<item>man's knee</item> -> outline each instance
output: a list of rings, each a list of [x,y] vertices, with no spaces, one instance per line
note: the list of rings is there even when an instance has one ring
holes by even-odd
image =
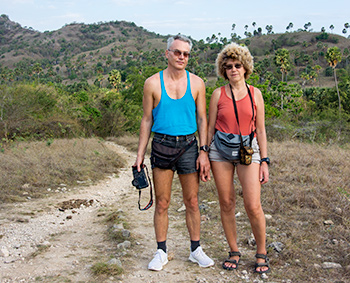
[[[184,204],[185,202],[186,209],[193,211],[195,211],[199,210],[198,201],[198,196],[196,195],[192,196],[191,196],[185,199],[184,200]]]
[[[156,202],[156,209],[157,213],[163,213],[167,212],[168,209],[170,204],[170,200],[169,200],[165,198],[160,198],[162,199],[157,199]]]

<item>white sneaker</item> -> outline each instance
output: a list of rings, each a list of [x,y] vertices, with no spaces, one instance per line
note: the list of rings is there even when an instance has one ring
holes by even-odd
[[[190,253],[189,260],[193,262],[198,263],[200,267],[209,267],[214,265],[214,261],[205,254],[200,245],[196,250]]]
[[[162,249],[158,249],[150,263],[148,264],[148,268],[149,270],[158,271],[162,270],[163,266],[168,263],[168,260],[167,253],[165,253]]]

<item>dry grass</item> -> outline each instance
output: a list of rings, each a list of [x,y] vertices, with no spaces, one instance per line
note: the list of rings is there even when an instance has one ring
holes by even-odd
[[[275,141],[268,144],[269,155],[272,162],[270,168],[270,181],[262,187],[262,202],[265,214],[272,215],[271,219],[267,220],[267,245],[276,242],[280,242],[285,246],[280,253],[269,247],[269,257],[271,262],[272,272],[268,279],[277,282],[292,280],[289,282],[349,282],[350,278],[350,152],[348,144],[342,148],[338,146],[329,146],[291,141],[279,142]],[[201,237],[203,245],[210,247],[207,251],[216,261],[220,262],[227,257],[228,248],[220,220],[220,212],[215,184],[213,180],[206,183],[201,182],[199,197],[202,217],[208,220],[202,220]],[[237,178],[235,178],[237,197],[237,207],[235,211],[243,214],[237,218],[239,244],[243,257],[242,269],[253,270],[254,258],[256,247],[248,245],[247,240],[251,234],[251,228],[243,206],[242,192]],[[170,207],[170,214],[175,215],[179,214],[177,210],[182,200],[182,195],[179,183],[175,180],[173,184],[172,203]],[[124,145],[136,150],[137,146],[137,137],[123,137]],[[319,266],[324,262],[334,262],[342,265],[342,269],[325,269]],[[182,223],[177,229],[187,234],[186,223]],[[330,226],[324,223],[328,220],[332,220]]]
[[[97,139],[63,139],[61,140],[51,140],[47,142],[20,142],[7,147],[0,154],[0,202],[4,202],[21,201],[28,197],[41,197],[47,193],[48,187],[54,191],[61,183],[71,186],[78,186],[77,181],[86,181],[90,180],[93,182],[105,178],[106,174],[117,173],[123,162],[120,157],[104,146],[103,142]]]
[[[347,145],[343,148],[336,146],[329,146],[291,141],[269,143],[269,155],[272,161],[270,168],[270,182],[262,187],[262,202],[265,214],[269,214],[273,217],[267,221],[267,245],[276,242],[280,242],[285,246],[280,254],[272,248],[268,248],[272,268],[272,272],[269,278],[280,283],[288,279],[292,282],[348,282],[350,278],[350,151]],[[228,248],[220,220],[220,212],[215,184],[213,180],[207,183],[201,183],[199,197],[202,216],[207,217],[202,222],[202,232],[201,237],[203,244],[211,247],[208,251],[216,261],[221,261],[227,256]],[[236,213],[240,211],[243,215],[237,218],[239,244],[242,254],[243,268],[253,269],[254,257],[256,247],[248,245],[247,240],[251,234],[250,224],[244,210],[241,187],[236,177],[237,205]],[[180,185],[175,181],[173,185],[172,202],[170,213],[176,216],[182,196]],[[119,138],[116,142],[120,143],[132,150],[136,150],[138,140],[136,136]],[[342,269],[325,269],[319,266],[324,262],[334,262],[342,265]],[[177,229],[187,234],[186,226],[183,222]],[[330,226],[324,223],[328,220],[332,220]]]
[[[350,278],[350,149],[336,146],[326,146],[288,141],[286,142],[269,142],[269,155],[272,162],[270,168],[270,182],[262,187],[262,202],[265,213],[273,217],[267,221],[267,243],[280,242],[285,246],[280,253],[270,248],[269,253],[272,271],[268,279],[277,282],[337,282],[349,282]],[[111,153],[96,139],[87,140],[55,140],[49,147],[44,143],[21,143],[11,148],[6,148],[4,153],[0,153],[0,185],[1,191],[0,200],[23,199],[23,192],[30,191],[30,195],[40,192],[42,188],[63,182],[74,183],[78,180],[101,178],[103,174],[115,172],[121,161],[116,155]],[[228,248],[221,225],[218,201],[214,180],[207,183],[201,183],[199,197],[202,215],[208,219],[202,221],[202,242],[208,253],[217,261],[221,262],[227,255]],[[237,193],[237,212],[244,213],[237,220],[240,249],[242,253],[242,269],[252,269],[254,261],[255,247],[248,245],[247,240],[251,233],[250,225],[244,210],[241,189],[236,178],[235,180]],[[182,194],[178,183],[174,182],[170,213],[176,216],[178,207],[175,203],[181,203]],[[113,140],[136,152],[138,140],[137,136],[117,138]],[[324,262],[335,262],[342,265],[342,269],[325,269],[319,266]],[[178,228],[187,234],[185,222]],[[25,183],[30,184],[30,190],[22,188]],[[97,273],[106,266],[96,266]],[[332,220],[326,225],[325,220]],[[234,281],[239,279],[232,275]],[[79,167],[81,171],[75,172]],[[103,272],[109,274],[109,270]]]
[[[280,254],[270,247],[269,254],[273,273],[269,277],[280,281],[289,279],[293,282],[348,282],[350,278],[350,151],[336,146],[330,147],[324,147],[314,144],[291,142],[274,142],[269,144],[269,154],[272,161],[270,168],[271,181],[262,188],[262,201],[265,214],[271,215],[273,219],[267,220],[267,246],[273,242],[280,242],[285,246]],[[220,222],[219,203],[210,205],[210,209],[201,213],[208,216],[210,220],[202,222],[202,237],[220,261],[226,257],[228,249]],[[244,213],[237,220],[239,239],[239,245],[243,255],[243,259],[249,266],[253,264],[255,248],[247,244],[247,239],[251,233],[250,225],[244,210],[240,184],[235,178],[237,193],[237,212]],[[214,182],[205,184],[201,183],[200,198],[202,205],[217,198]],[[342,265],[343,269],[324,269],[320,267],[323,262],[334,262]],[[326,225],[325,220],[331,220],[333,224]]]

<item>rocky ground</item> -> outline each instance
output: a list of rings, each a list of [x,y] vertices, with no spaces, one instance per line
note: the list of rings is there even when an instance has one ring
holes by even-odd
[[[147,271],[147,265],[155,250],[155,244],[153,226],[153,215],[154,207],[144,212],[139,211],[137,205],[138,195],[131,183],[132,178],[131,167],[135,159],[135,154],[127,151],[124,147],[111,143],[106,143],[110,148],[124,157],[127,162],[118,175],[112,176],[97,184],[86,184],[81,188],[67,188],[63,183],[57,188],[48,189],[48,198],[33,200],[28,196],[28,202],[5,205],[0,206],[0,282],[143,282],[254,282],[269,282],[269,277],[262,278],[243,267],[239,271],[232,272],[224,271],[221,267],[221,263],[216,258],[214,267],[204,269],[188,261],[189,251],[189,241],[184,222],[184,217],[170,215],[169,238],[168,242],[170,261],[161,272]],[[108,236],[109,224],[106,220],[112,212],[117,212],[124,216],[124,220],[128,227],[121,227],[115,224],[114,229],[122,229],[125,237],[129,237],[130,231],[130,240],[120,243],[114,241]],[[103,262],[117,264],[123,268],[123,273],[119,275],[102,275],[98,277],[92,273],[92,267],[98,262]],[[202,242],[203,249],[210,255],[212,250]],[[147,194],[143,202],[147,202]]]

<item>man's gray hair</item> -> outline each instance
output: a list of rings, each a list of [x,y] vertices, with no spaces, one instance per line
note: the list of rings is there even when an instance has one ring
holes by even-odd
[[[184,35],[180,34],[177,35],[169,38],[168,37],[167,44],[167,49],[169,49],[174,41],[176,40],[180,40],[188,43],[190,47],[190,51],[192,48],[192,44],[193,46],[191,39]]]

